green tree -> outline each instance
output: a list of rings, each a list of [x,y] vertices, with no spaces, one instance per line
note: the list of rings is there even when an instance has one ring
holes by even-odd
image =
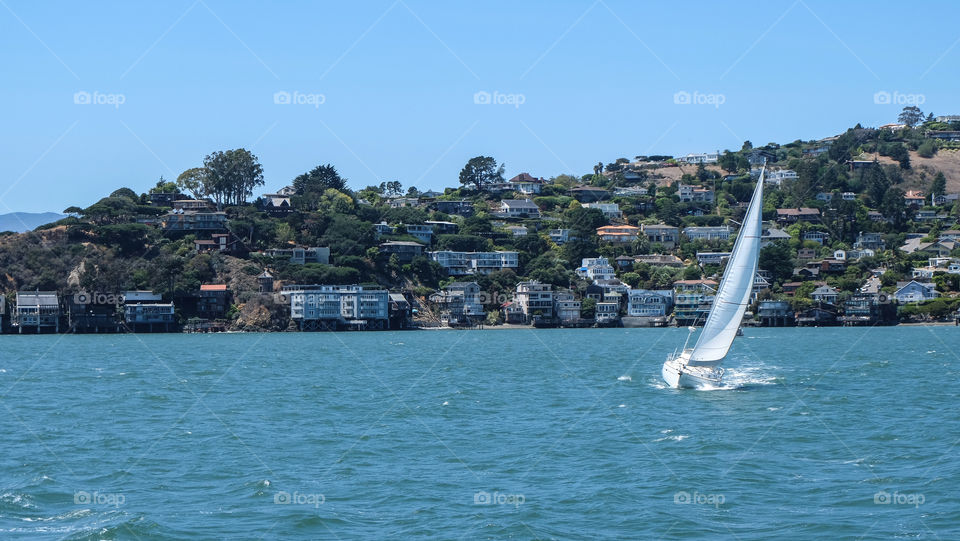
[[[780,282],[791,277],[793,272],[793,263],[790,251],[788,247],[782,244],[774,243],[762,248],[759,255],[759,268],[768,271],[773,275],[774,281]]]
[[[460,173],[459,178],[460,183],[465,186],[471,186],[478,191],[482,191],[489,184],[494,183],[503,182],[505,166],[502,164],[498,165],[495,159],[491,157],[482,156],[478,156],[469,160]]]
[[[190,193],[195,199],[201,199],[206,196],[209,185],[208,172],[206,168],[202,167],[187,169],[177,177],[176,186],[182,193]]]
[[[940,196],[946,192],[946,180],[944,174],[939,170],[931,183],[930,193],[935,195],[939,194]]]
[[[584,298],[581,303],[581,318],[586,319],[594,319],[596,314],[596,307],[597,301],[592,298]]]
[[[918,106],[905,106],[898,116],[898,122],[905,124],[911,128],[915,126],[923,120],[923,114]]]
[[[255,187],[263,185],[263,171],[256,156],[245,149],[241,148],[227,151],[217,151],[207,156],[204,160],[204,165],[208,173],[208,193],[213,195],[218,205],[242,205],[251,194]]]
[[[317,166],[311,170],[296,177],[293,182],[293,187],[297,195],[318,194],[322,194],[328,189],[334,189],[343,192],[346,188],[346,180],[341,177],[335,168],[330,164],[326,164]],[[382,183],[381,188],[385,187]]]

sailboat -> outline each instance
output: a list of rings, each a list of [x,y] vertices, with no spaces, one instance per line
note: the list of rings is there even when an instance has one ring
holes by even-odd
[[[721,385],[723,370],[720,365],[727,354],[739,330],[741,321],[749,301],[753,283],[757,271],[762,229],[763,190],[765,171],[764,166],[751,199],[742,226],[704,326],[693,348],[686,347],[695,329],[691,327],[683,348],[667,357],[662,369],[662,376],[669,386],[679,388],[707,388]]]

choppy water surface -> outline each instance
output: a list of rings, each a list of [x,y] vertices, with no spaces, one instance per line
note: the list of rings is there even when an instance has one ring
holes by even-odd
[[[727,389],[706,392],[666,389],[658,376],[664,356],[682,344],[685,329],[640,329],[228,335],[0,336],[0,537],[25,539],[322,538],[472,539],[705,538],[960,539],[960,417],[957,412],[960,329],[952,327],[885,328],[748,330],[730,352]]]

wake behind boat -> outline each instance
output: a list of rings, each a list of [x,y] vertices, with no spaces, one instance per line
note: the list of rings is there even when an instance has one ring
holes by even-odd
[[[689,349],[686,342],[680,352],[669,355],[662,368],[662,376],[669,386],[679,388],[707,388],[721,385],[723,374],[721,364],[739,331],[740,324],[749,301],[753,283],[757,270],[762,230],[762,203],[765,166],[761,172],[723,277],[702,331],[695,345]],[[691,332],[687,338],[688,342],[695,329],[691,326]]]

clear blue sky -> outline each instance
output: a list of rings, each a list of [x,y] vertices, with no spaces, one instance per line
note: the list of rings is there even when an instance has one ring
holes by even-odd
[[[417,0],[354,2],[265,2],[193,0],[154,2],[37,2],[33,0],[0,0],[0,211],[60,211],[70,205],[87,206],[121,185],[145,192],[162,175],[170,180],[214,150],[244,147],[257,154],[264,168],[267,192],[318,164],[332,162],[355,189],[392,179],[424,189],[456,185],[459,170],[473,155],[490,155],[505,163],[508,176],[525,171],[537,176],[590,173],[593,163],[644,154],[671,154],[739,148],[745,138],[759,144],[825,137],[855,124],[876,125],[894,121],[903,104],[875,104],[874,93],[883,90],[902,100],[921,93],[921,109],[939,114],[959,114],[960,4],[953,2],[751,2],[732,7],[713,2],[649,3],[604,1],[504,2],[425,2]],[[277,91],[324,96],[320,105],[274,103]],[[496,92],[522,104],[475,104],[475,92]],[[75,103],[76,92],[89,92],[92,100],[123,99],[121,105]],[[678,91],[723,104],[674,104]]]

